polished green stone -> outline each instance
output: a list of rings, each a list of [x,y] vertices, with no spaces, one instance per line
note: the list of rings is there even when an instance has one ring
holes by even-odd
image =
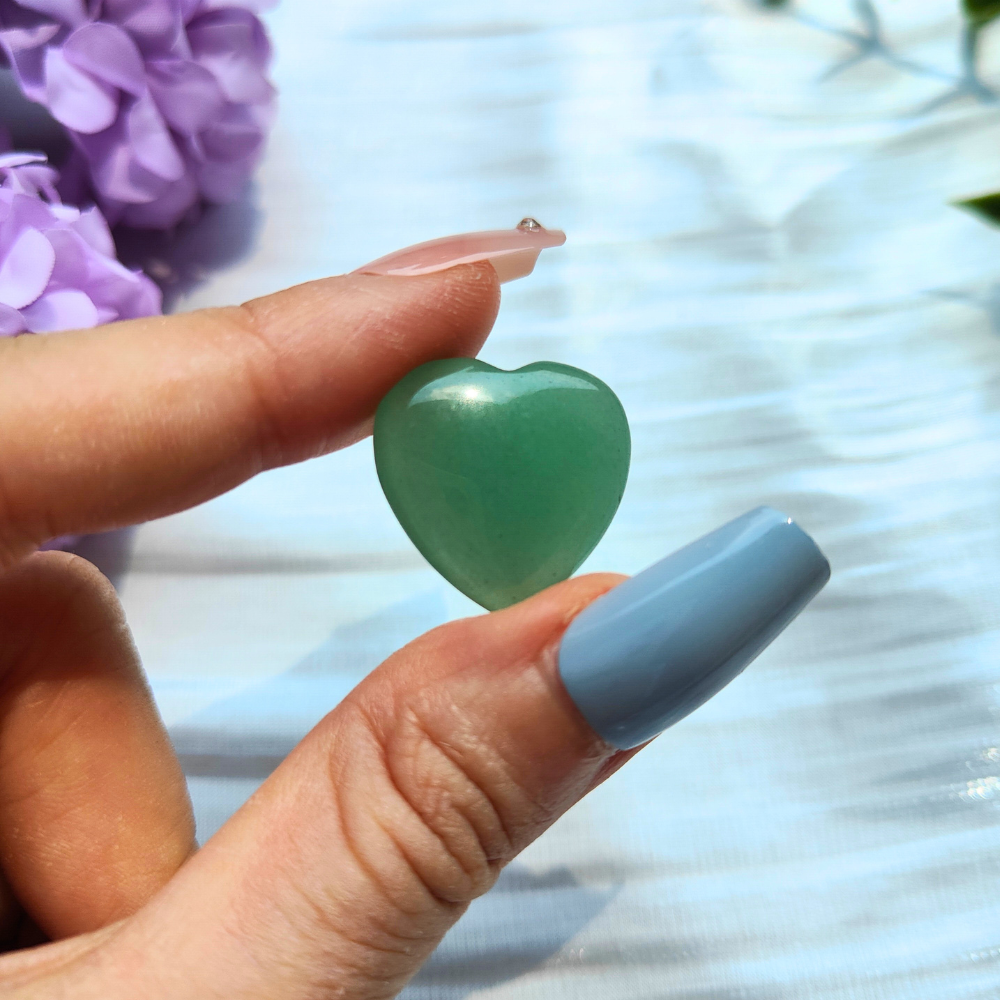
[[[630,466],[630,433],[624,409],[610,388],[589,373],[562,364],[542,362],[507,372],[477,360],[451,359],[427,363],[409,374],[390,391],[377,410],[374,434],[375,460],[383,490],[398,520],[421,553],[454,586],[490,611],[514,604],[571,575],[599,542],[619,506]]]

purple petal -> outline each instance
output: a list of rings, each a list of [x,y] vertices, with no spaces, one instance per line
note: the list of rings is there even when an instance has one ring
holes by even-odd
[[[146,169],[136,162],[127,132],[126,116],[121,116],[111,128],[97,136],[78,136],[77,141],[82,151],[91,164],[93,182],[101,196],[103,208],[107,211],[107,202],[142,203],[154,200],[165,186],[164,180]]]
[[[89,260],[90,272],[86,286],[88,294],[98,307],[113,306],[122,299],[132,295],[138,282],[137,273],[130,270],[115,259],[103,258],[91,252]]]
[[[47,163],[47,158],[44,154],[19,152],[11,152],[0,155],[0,171],[19,167],[31,164],[43,163]]]
[[[32,173],[51,171],[33,156],[0,156],[5,178],[0,187],[0,247],[7,251],[0,261],[0,336],[92,326],[100,322],[158,313],[162,306],[159,290],[144,274],[127,269],[116,259],[114,245],[107,224],[96,207],[83,212],[73,206],[45,201],[33,182]],[[46,182],[56,179],[46,174]]]
[[[10,62],[14,76],[23,92],[28,99],[37,103],[45,103],[45,84],[44,57],[47,50],[43,45],[35,48],[17,51],[5,49],[6,54]]]
[[[43,15],[24,6],[5,0],[0,33],[0,43],[13,71],[14,76],[22,90],[29,99],[36,102],[44,102],[45,90],[43,61],[47,44],[54,44],[67,30],[62,24],[55,24]]]
[[[74,206],[60,203],[48,206],[51,217],[54,223],[60,224],[68,226],[77,221],[80,215],[80,210]]]
[[[117,90],[85,73],[69,63],[59,50],[49,48],[45,55],[46,103],[53,117],[70,129],[85,134],[94,134],[104,131],[114,122],[118,112],[119,103]]]
[[[236,53],[242,55],[263,71],[271,57],[271,47],[265,30],[259,19],[252,12],[233,6],[228,6],[223,9],[210,11],[192,20],[187,27],[187,33],[194,57],[200,60],[204,57],[224,56]]]
[[[159,313],[162,304],[159,289],[142,273],[129,270],[115,260],[92,258],[92,270],[90,279],[85,287],[89,296],[99,311],[113,309],[116,318],[131,318]]]
[[[87,284],[90,270],[88,256],[96,253],[81,237],[69,230],[63,229],[49,230],[45,235],[55,251],[55,261],[49,283],[56,286],[81,288]]]
[[[184,175],[185,163],[167,128],[163,118],[151,96],[146,94],[136,100],[127,117],[127,130],[135,158],[141,166],[167,181],[176,181]]]
[[[85,7],[83,0],[18,0],[18,3],[22,6],[46,15],[64,24],[74,26],[84,23],[88,18],[88,12]]]
[[[265,30],[253,11],[272,5],[269,0],[24,0],[0,0],[0,45],[7,54],[21,89],[32,99],[48,106],[53,116],[69,129],[74,150],[57,189],[71,206],[95,195],[104,218],[146,226],[169,226],[182,219],[201,197],[229,200],[238,193],[259,156],[271,124],[274,92],[264,73],[272,54]],[[71,208],[60,208],[51,183],[25,174],[17,181],[37,205],[20,209],[17,221],[0,219],[0,247],[7,247],[24,227],[49,230],[27,217],[45,210],[64,229],[81,223]],[[91,234],[107,252],[107,235]],[[83,222],[78,234],[94,249]],[[0,191],[11,188],[0,171]],[[99,311],[106,305],[95,299]]]
[[[0,44],[10,52],[18,52],[33,49],[46,44],[54,38],[62,29],[60,25],[50,22],[43,22],[35,25],[22,27],[10,27],[0,32]]]
[[[242,54],[232,53],[227,55],[206,56],[199,59],[199,63],[209,69],[217,79],[226,97],[233,103],[261,104],[270,101],[276,92],[261,70]]]
[[[98,313],[94,304],[84,291],[73,289],[65,289],[49,292],[32,305],[22,311],[27,329],[34,333],[44,333],[93,327],[98,325]]]
[[[183,36],[183,25],[177,5],[169,0],[103,0],[102,19],[119,25],[133,37],[144,54],[151,56],[172,54],[179,38]]]
[[[11,189],[35,195],[42,194],[52,203],[57,203],[59,199],[55,187],[58,177],[58,173],[50,167],[38,163],[27,164],[12,172],[16,179],[12,179]]]
[[[112,158],[95,166],[94,177],[104,197],[127,204],[143,204],[151,202],[158,198],[169,183],[162,178],[146,169],[136,161],[130,148],[126,146],[116,150]]]
[[[0,235],[0,248],[12,245],[14,238],[24,230],[30,228],[44,230],[50,227],[52,219],[52,209],[33,192],[24,193],[10,192],[11,196],[7,216],[3,223]]]
[[[102,202],[108,200],[127,202],[132,201],[153,201],[159,189],[158,179],[147,171],[141,171],[136,177],[132,170],[132,152],[125,134],[125,122],[120,118],[111,128],[97,136],[81,136],[79,142],[85,156],[90,160],[94,185],[101,194]]]
[[[77,220],[70,226],[76,233],[95,250],[105,256],[112,258],[116,257],[116,249],[110,229],[102,214],[95,206],[82,212]]]
[[[121,222],[134,228],[153,229],[168,229],[179,223],[198,202],[200,195],[198,184],[194,175],[188,171],[181,179],[166,186],[157,198],[145,204],[132,204],[122,209]]]
[[[143,59],[135,43],[127,33],[115,25],[99,22],[92,22],[77,29],[67,38],[62,48],[64,56],[77,68],[111,85],[136,95],[142,94],[146,87]]]
[[[211,160],[226,162],[251,159],[261,150],[263,143],[262,131],[247,108],[240,105],[229,105],[225,116],[210,128],[203,131],[200,137],[206,156]]]
[[[192,61],[177,59],[173,60],[151,61],[147,66],[150,89],[159,108],[168,122],[181,133],[192,135],[204,129],[222,113],[227,101],[214,75],[207,69]]]
[[[55,264],[55,252],[51,244],[38,229],[25,229],[14,242],[0,266],[0,302],[16,309],[22,309],[39,298],[45,290]]]
[[[147,316],[158,315],[162,314],[162,291],[154,282],[145,275],[140,272],[136,289],[132,296],[122,302],[119,308],[119,319],[126,319],[141,318]]]
[[[17,310],[0,302],[0,337],[16,335],[23,332],[26,328],[23,318],[18,310]]]
[[[273,89],[263,74],[270,58],[270,46],[262,25],[253,15],[246,11],[228,9],[210,13],[197,18],[188,26],[188,36],[194,57],[215,75],[228,99],[235,102],[261,103],[271,99]]]

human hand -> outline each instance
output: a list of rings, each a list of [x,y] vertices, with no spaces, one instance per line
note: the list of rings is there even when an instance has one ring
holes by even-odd
[[[416,277],[346,276],[306,285],[237,307],[0,343],[0,862],[8,887],[0,914],[6,944],[52,942],[0,958],[0,996],[86,1000],[266,1000],[370,999],[395,996],[474,897],[487,890],[505,864],[636,751],[634,747],[717,691],[784,626],[825,581],[825,562],[805,535],[785,520],[761,513],[679,564],[666,561],[576,616],[622,579],[604,574],[568,581],[508,610],[442,626],[396,653],[326,717],[228,824],[198,852],[182,773],[153,704],[113,589],[91,565],[71,555],[35,551],[48,537],[108,529],[171,513],[219,494],[260,471],[339,448],[367,434],[377,402],[401,376],[427,360],[476,353],[492,324],[499,300],[497,275],[487,263]]]

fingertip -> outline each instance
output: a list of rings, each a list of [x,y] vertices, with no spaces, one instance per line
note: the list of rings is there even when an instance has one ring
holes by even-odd
[[[35,552],[5,572],[3,583],[4,600],[0,604],[0,623],[8,634],[16,633],[28,637],[31,632],[47,634],[55,630],[57,637],[65,631],[72,631],[79,622],[87,623],[92,631],[121,625],[124,621],[124,614],[113,586],[95,565],[75,554],[61,551]],[[21,649],[8,641],[0,652],[0,671],[7,671],[9,665],[17,661]],[[0,686],[9,679],[4,673]]]
[[[397,326],[403,336],[387,344],[396,349],[405,366],[404,374],[426,361],[452,357],[476,356],[493,327],[500,307],[501,287],[497,273],[487,261],[454,267],[444,271],[413,277],[352,274],[343,277],[365,300],[384,303],[386,314],[404,318]],[[412,363],[419,352],[417,364]]]
[[[538,596],[549,595],[563,610],[566,625],[591,603],[627,579],[626,575],[610,572],[588,574],[565,581],[550,588]]]
[[[509,637],[516,634],[525,643],[537,652],[549,645],[558,644],[565,630],[577,615],[593,602],[625,580],[625,576],[613,573],[594,573],[563,581],[513,606],[482,617],[498,635]]]
[[[563,633],[575,617],[594,601],[626,579],[622,574],[596,573],[570,579],[550,587],[527,599],[502,610],[472,616],[448,622],[424,634],[405,648],[426,647],[429,655],[458,647],[485,656],[503,650],[503,661],[537,657],[550,645],[557,645]]]

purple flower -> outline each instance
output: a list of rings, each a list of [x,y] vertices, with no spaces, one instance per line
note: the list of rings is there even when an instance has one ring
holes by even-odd
[[[26,97],[41,104],[67,129],[76,150],[63,175],[66,182],[83,173],[109,220],[143,228],[169,228],[182,219],[201,199],[224,203],[238,197],[259,158],[274,112],[274,91],[266,76],[271,52],[265,30],[253,10],[270,4],[265,0],[224,3],[219,0],[0,0],[0,44]]]
[[[155,284],[140,272],[129,271],[118,261],[108,225],[97,207],[81,210],[61,203],[55,188],[59,174],[46,164],[45,156],[27,153],[0,153],[0,336],[83,328],[117,320],[158,314],[161,310],[161,293]]]

